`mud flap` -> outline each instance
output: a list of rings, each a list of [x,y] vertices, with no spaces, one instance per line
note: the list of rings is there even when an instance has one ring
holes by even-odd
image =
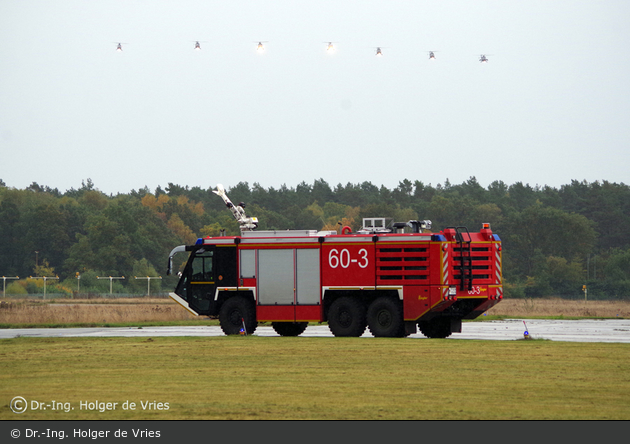
[[[454,333],[461,333],[462,329],[462,320],[459,318],[451,318],[450,325],[451,323],[451,332]]]

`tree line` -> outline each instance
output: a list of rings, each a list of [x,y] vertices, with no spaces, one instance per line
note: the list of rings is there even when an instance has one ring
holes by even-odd
[[[451,226],[465,226],[475,232],[487,221],[503,241],[505,290],[507,297],[540,297],[545,296],[582,297],[582,285],[587,285],[589,298],[630,298],[630,187],[622,183],[574,181],[559,188],[495,181],[485,188],[472,177],[461,184],[446,183],[434,185],[405,179],[392,189],[367,182],[332,186],[322,179],[292,187],[266,188],[257,183],[241,182],[226,190],[233,203],[245,202],[248,215],[259,218],[259,229],[298,229],[337,230],[340,223],[358,230],[364,217],[389,217],[401,222],[416,219],[430,219],[435,231]],[[164,188],[132,190],[128,193],[113,195],[102,194],[89,178],[80,188],[63,191],[34,183],[24,189],[14,189],[0,180],[0,275],[24,278],[9,284],[7,292],[41,292],[42,279],[25,279],[29,276],[60,276],[58,281],[48,283],[53,292],[109,292],[110,281],[97,279],[109,276],[126,276],[111,283],[115,292],[146,292],[147,281],[134,278],[140,276],[158,276],[163,273],[169,251],[177,245],[194,243],[197,237],[238,233],[238,226],[220,198],[207,189],[169,184]],[[176,277],[164,277],[150,285],[156,290],[174,287]]]

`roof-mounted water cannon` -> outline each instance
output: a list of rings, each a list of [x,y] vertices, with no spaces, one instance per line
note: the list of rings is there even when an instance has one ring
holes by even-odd
[[[425,229],[430,230],[433,223],[429,220],[424,220],[420,221],[416,220],[409,220],[406,225],[410,227],[414,233],[420,233]]]
[[[416,220],[411,220],[405,223],[403,222],[394,223],[393,227],[396,233],[404,233],[406,228],[410,228],[412,233],[422,233],[424,229],[430,230],[432,224],[430,220],[424,220],[420,221]]]
[[[363,228],[357,232],[360,234],[391,233],[404,233],[406,228],[410,228],[412,233],[422,233],[422,230],[430,230],[432,225],[431,220],[411,220],[407,222],[398,222],[392,223],[392,218],[363,218]]]
[[[242,201],[236,207],[230,200],[227,195],[224,188],[221,184],[217,184],[217,190],[211,191],[223,199],[226,205],[231,211],[235,219],[236,219],[240,226],[241,231],[252,231],[256,229],[258,225],[258,219],[255,217],[248,217],[244,211],[245,205]]]

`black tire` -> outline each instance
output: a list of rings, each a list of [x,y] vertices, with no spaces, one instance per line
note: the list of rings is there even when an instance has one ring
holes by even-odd
[[[429,338],[445,338],[451,335],[452,333],[450,322],[450,318],[438,318],[430,321],[422,321],[418,322],[419,328],[423,335]]]
[[[253,334],[257,327],[255,305],[253,301],[242,296],[233,296],[224,301],[219,312],[219,319],[221,328],[226,335],[239,335],[244,325],[247,334]]]
[[[277,333],[281,336],[298,336],[305,331],[308,325],[308,322],[272,322],[272,327],[276,333]]]
[[[343,337],[360,337],[364,332],[367,325],[365,304],[353,297],[340,297],[331,304],[328,314],[328,324],[330,329],[334,336]]]
[[[391,297],[379,297],[372,302],[369,307],[367,313],[367,324],[369,329],[373,336],[378,337],[405,337],[405,328],[403,314],[402,302]]]

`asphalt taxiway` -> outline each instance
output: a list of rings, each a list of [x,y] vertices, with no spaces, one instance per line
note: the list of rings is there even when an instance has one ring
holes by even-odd
[[[447,340],[517,340],[526,338],[525,331],[530,339],[544,339],[553,341],[630,343],[630,320],[547,320],[509,319],[500,321],[464,322],[462,326],[462,333],[453,333]],[[23,337],[154,337],[177,336],[224,336],[219,326],[170,326],[168,327],[136,327],[114,328],[107,327],[87,328],[46,328],[0,329],[0,339]],[[301,337],[333,337],[327,325],[310,325]],[[260,325],[253,335],[264,337],[280,336],[268,325]],[[419,332],[408,337],[408,339],[427,339]],[[368,338],[372,337],[368,329],[361,338]]]

